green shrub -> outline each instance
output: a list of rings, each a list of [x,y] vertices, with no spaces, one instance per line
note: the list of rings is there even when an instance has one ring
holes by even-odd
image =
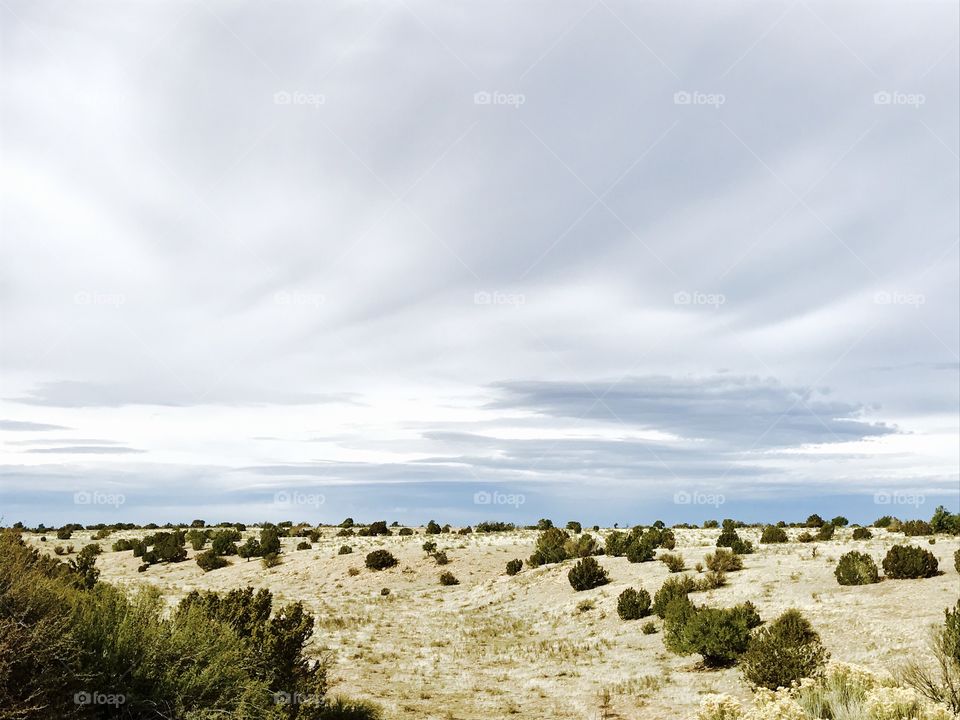
[[[134,547],[131,541],[127,539],[119,539],[114,542],[111,549],[115,552],[130,550]]]
[[[819,636],[810,623],[798,610],[792,609],[785,612],[766,627],[761,628],[751,639],[748,646],[739,663],[745,678],[751,685],[774,690],[780,687],[788,687],[804,678],[812,678],[821,675],[829,655],[823,646]]]
[[[282,563],[282,560],[279,554],[275,552],[267,553],[262,556],[261,561],[262,566],[266,569],[272,568]]]
[[[594,537],[589,534],[582,534],[577,537],[568,539],[564,544],[564,550],[566,558],[582,558],[597,554],[599,547]]]
[[[960,514],[948,512],[943,505],[937,507],[930,521],[931,533],[944,533],[954,535],[960,535]]]
[[[743,566],[743,562],[741,558],[730,550],[722,548],[718,548],[715,552],[706,554],[704,560],[708,569],[715,572],[732,572],[742,570]]]
[[[506,565],[506,573],[511,576],[515,575],[521,571],[523,565],[523,561],[519,559],[514,559],[509,561]]]
[[[822,517],[817,514],[811,514],[807,519],[805,523],[806,527],[815,528],[819,528],[826,524]]]
[[[253,557],[257,557],[263,554],[259,541],[257,539],[250,537],[241,545],[237,549],[237,554],[242,558],[248,559]]]
[[[261,529],[259,539],[260,551],[260,555],[265,556],[272,554],[277,554],[281,552],[281,547],[279,533],[276,527],[268,526]]]
[[[641,632],[645,635],[649,635],[657,633],[657,627],[655,623],[651,621],[648,621],[641,626]]]
[[[696,583],[692,577],[685,575],[667,578],[661,587],[655,594],[652,608],[654,613],[659,617],[664,618],[668,604],[673,600],[679,598],[686,598],[689,593],[697,590]]]
[[[576,534],[582,533],[582,527],[581,523],[574,521],[568,521],[566,525],[566,529]]]
[[[915,546],[901,545],[896,545],[889,550],[882,563],[883,569],[886,576],[893,579],[908,579],[933,577],[938,574],[938,562],[935,556],[927,550]]]
[[[407,527],[398,529],[398,536],[412,536],[414,533],[412,529]]]
[[[368,569],[377,570],[382,570],[394,567],[398,564],[397,560],[388,550],[379,549],[368,553],[365,559],[365,564]]]
[[[887,515],[879,518],[873,523],[873,527],[878,528],[886,528],[895,522],[896,518],[889,515]]]
[[[669,603],[664,621],[664,643],[670,651],[683,655],[695,653],[702,655],[705,667],[721,667],[731,664],[747,649],[750,639],[750,630],[744,613],[733,608],[726,609],[705,607],[697,608],[686,598],[676,598]]]
[[[432,554],[432,556],[438,565],[445,565],[449,563],[449,559],[445,551],[439,551]]]
[[[730,610],[746,624],[748,628],[752,630],[762,624],[762,620],[754,604],[750,601],[746,601],[735,606]]]
[[[922,520],[909,520],[901,524],[900,529],[907,536],[924,536],[929,535],[932,533],[930,524]]]
[[[309,531],[308,538],[311,543],[315,543],[319,542],[322,536],[321,531],[314,529]]]
[[[619,617],[623,620],[631,620],[640,619],[650,614],[651,600],[649,593],[645,589],[635,590],[632,588],[627,588],[619,595],[617,603],[617,610]]]
[[[768,544],[771,543],[784,543],[788,542],[788,537],[786,531],[782,528],[774,526],[766,526],[763,531],[760,539],[760,543]]]
[[[424,542],[422,546],[423,551],[429,555],[433,553],[437,550],[437,544],[435,541],[429,540]]]
[[[543,531],[537,538],[534,552],[527,561],[531,567],[538,567],[545,564],[557,563],[567,559],[565,545],[570,536],[567,532],[558,528],[550,527]]]
[[[801,543],[808,543],[813,542],[816,538],[810,533],[806,531],[797,536],[797,541]]]
[[[226,559],[218,555],[211,550],[198,553],[195,557],[196,563],[204,572],[208,572],[214,570],[225,567],[229,564]]]
[[[648,562],[654,560],[656,546],[651,542],[649,537],[642,537],[631,541],[626,550],[626,556],[630,563],[635,563]]]
[[[725,573],[717,571],[708,571],[699,579],[695,581],[695,591],[706,591],[715,589],[726,585],[726,577]]]
[[[426,534],[431,535],[436,534],[440,534],[442,529],[434,520],[430,520],[427,525],[425,530]]]
[[[666,553],[659,556],[658,559],[665,564],[670,572],[673,573],[681,572],[686,569],[685,562],[682,555]]]
[[[960,548],[954,552],[954,566],[956,571],[960,574]]]
[[[850,521],[846,517],[842,516],[837,516],[830,521],[830,525],[831,524],[836,527],[844,527],[848,525]]]
[[[337,550],[337,555],[348,555],[353,552],[353,548],[348,545],[341,545],[339,550]]]
[[[867,540],[873,538],[872,534],[870,530],[864,527],[858,527],[853,530],[852,536],[853,540]]]
[[[729,547],[735,554],[740,555],[752,554],[755,550],[753,544],[748,540],[736,538]]]
[[[186,535],[186,540],[190,543],[191,547],[194,551],[198,551],[202,550],[207,540],[207,536],[205,532],[197,529],[191,529]]]
[[[717,520],[706,520],[703,524],[703,529],[714,529],[720,526]]]
[[[831,540],[835,532],[835,526],[831,524],[823,524],[819,529],[817,533],[817,540],[822,541],[827,541]]]
[[[71,539],[72,535],[72,531],[68,528],[61,528],[56,531],[56,535],[57,539],[62,540],[66,540]]]
[[[233,529],[219,530],[211,537],[211,548],[214,553],[218,555],[231,556],[239,554],[236,542],[241,539],[241,534],[237,531]]]
[[[840,585],[860,585],[871,584],[879,582],[879,573],[875,562],[868,554],[852,551],[840,556],[834,573]]]
[[[609,580],[606,570],[592,557],[587,557],[578,561],[574,567],[568,572],[568,580],[575,591],[583,591],[591,589],[607,584]]]
[[[336,537],[352,537],[356,535],[355,531],[351,528],[342,528],[336,532]]]
[[[447,571],[441,574],[439,579],[441,585],[446,586],[458,585],[459,581],[451,572]]]
[[[306,541],[301,541],[296,545],[296,550],[300,551],[301,550],[307,550],[312,549],[312,544]]]

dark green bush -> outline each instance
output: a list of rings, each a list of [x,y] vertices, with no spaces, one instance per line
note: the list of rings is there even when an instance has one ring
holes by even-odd
[[[537,538],[534,553],[529,557],[528,564],[532,567],[538,567],[545,564],[556,563],[567,559],[565,545],[570,536],[567,532],[558,528],[550,527],[543,531]]]
[[[654,560],[656,547],[648,536],[632,540],[626,549],[626,556],[630,563],[635,563],[648,562]]]
[[[593,557],[587,557],[578,561],[576,565],[568,572],[568,580],[575,591],[583,591],[591,589],[607,584],[609,580],[607,572]]]
[[[241,535],[238,531],[231,529],[217,531],[211,538],[211,548],[214,553],[218,555],[230,556],[237,555],[238,551],[236,541],[241,540]]]
[[[441,585],[446,586],[458,585],[459,581],[451,572],[447,571],[441,574],[439,579]]]
[[[766,526],[763,531],[760,539],[760,543],[784,543],[788,542],[788,537],[786,531],[782,528],[774,526]]]
[[[427,535],[437,534],[441,534],[441,527],[434,520],[430,520],[427,525],[425,531]]]
[[[954,566],[956,571],[960,574],[960,548],[954,554]]]
[[[195,557],[196,563],[204,572],[208,572],[214,570],[225,567],[229,564],[226,559],[218,555],[211,550],[198,553]]]
[[[873,527],[878,528],[887,528],[896,521],[896,518],[889,515],[887,515],[879,518],[873,523]]]
[[[640,619],[650,614],[651,600],[649,593],[645,589],[635,590],[632,588],[627,588],[619,595],[617,603],[617,610],[619,617],[623,620],[631,620]]]
[[[848,525],[850,521],[846,517],[842,516],[837,516],[831,520],[831,524],[837,527],[844,527]]]
[[[353,550],[352,547],[348,545],[342,545],[338,551],[338,555],[352,554]]]
[[[514,559],[509,561],[506,565],[506,573],[511,576],[515,575],[521,571],[523,564],[522,560],[518,559]]]
[[[807,519],[805,525],[811,528],[818,528],[822,527],[825,523],[822,517],[817,514],[811,514]]]
[[[725,573],[716,571],[708,571],[699,579],[695,581],[695,591],[703,591],[712,590],[726,585],[726,577]]]
[[[798,536],[797,540],[801,543],[808,543],[813,542],[816,538],[810,533],[805,531]]]
[[[651,621],[642,624],[641,631],[644,635],[649,635],[657,633],[657,627],[655,623]]]
[[[670,577],[666,579],[661,587],[654,595],[653,612],[660,617],[664,619],[667,607],[672,600],[679,598],[686,598],[688,594],[697,590],[696,583],[693,578],[687,575],[683,575],[676,577]]]
[[[112,547],[112,551],[117,552],[130,550],[134,547],[131,541],[127,539],[118,539],[113,543]]]
[[[250,537],[241,545],[237,549],[237,554],[242,558],[248,559],[254,557],[262,556],[262,549],[259,541],[255,538]]]
[[[901,530],[907,537],[923,536],[930,535],[932,532],[930,524],[922,520],[909,520],[901,524]]]
[[[875,562],[868,554],[851,551],[841,556],[835,569],[835,576],[840,585],[860,585],[871,584],[879,582],[879,573]]]
[[[186,540],[190,543],[191,547],[194,551],[198,551],[202,550],[207,540],[207,533],[197,529],[191,529],[186,535]]]
[[[368,553],[365,559],[365,564],[367,568],[374,570],[384,570],[396,566],[398,563],[397,559],[387,550],[379,549]]]
[[[281,550],[281,544],[278,530],[273,527],[269,526],[261,529],[259,541],[260,549],[260,555],[265,556],[271,554],[278,554]]]
[[[307,550],[312,549],[312,544],[306,541],[301,541],[296,545],[296,550],[300,551],[301,550]]]
[[[599,547],[594,537],[589,534],[582,534],[575,538],[568,539],[564,544],[564,550],[566,558],[582,558],[597,554],[599,551]]]
[[[931,533],[944,533],[954,535],[960,535],[960,514],[948,512],[943,505],[937,507],[930,521]]]
[[[819,636],[810,623],[798,610],[790,609],[767,626],[760,629],[751,639],[748,646],[739,663],[745,678],[751,685],[774,690],[780,687],[788,687],[804,678],[816,677],[821,674],[829,656],[822,644]]]
[[[449,563],[449,559],[445,551],[436,551],[432,556],[438,565],[445,565]]]
[[[429,555],[433,553],[437,550],[437,544],[435,541],[429,540],[424,542],[422,546],[423,551]]]
[[[72,535],[72,531],[68,528],[61,528],[57,530],[56,535],[57,539],[62,540],[66,540],[71,539]]]
[[[574,521],[568,521],[566,525],[566,529],[576,534],[582,533],[582,527],[581,523]]]
[[[695,653],[702,655],[706,667],[721,667],[731,664],[746,650],[750,639],[750,631],[745,613],[732,608],[725,609],[705,607],[697,608],[684,596],[670,601],[665,614],[664,625],[664,644],[670,651],[683,655]]]
[[[398,536],[412,536],[414,533],[412,529],[407,527],[398,529]]]
[[[893,579],[909,579],[933,577],[938,574],[938,562],[935,556],[927,550],[915,546],[903,545],[896,545],[889,550],[882,563],[883,569],[886,576]]]
[[[872,534],[868,528],[862,527],[858,527],[853,530],[852,538],[855,540],[866,540],[872,538]]]
[[[270,553],[267,553],[262,556],[261,561],[262,566],[267,569],[277,566],[283,562],[279,554],[275,552]]]
[[[823,524],[819,529],[817,533],[817,540],[822,541],[827,541],[831,540],[833,536],[836,529],[834,525],[830,524]]]

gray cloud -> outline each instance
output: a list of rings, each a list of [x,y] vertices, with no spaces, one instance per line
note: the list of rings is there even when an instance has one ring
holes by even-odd
[[[60,425],[43,423],[39,423],[24,421],[20,421],[4,419],[0,421],[0,430],[20,432],[27,432],[57,430],[65,430],[70,428]]]
[[[74,446],[49,447],[41,448],[32,448],[24,452],[35,454],[64,454],[79,455],[83,454],[100,455],[112,455],[135,454],[144,453],[144,450],[126,447],[108,446],[78,445]]]

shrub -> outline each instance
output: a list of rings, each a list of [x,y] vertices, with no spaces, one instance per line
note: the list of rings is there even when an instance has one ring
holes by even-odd
[[[722,572],[710,571],[702,575],[704,576],[695,582],[695,590],[702,591],[712,590],[726,585],[726,575]]]
[[[592,589],[607,584],[609,580],[606,570],[592,557],[587,557],[578,561],[576,565],[568,572],[568,580],[575,591],[582,591]]]
[[[398,563],[397,559],[387,550],[380,549],[368,553],[365,559],[365,564],[368,569],[377,570],[384,570],[396,566]]]
[[[349,569],[348,567],[348,574],[351,578],[360,574],[360,572],[359,568],[354,567],[350,567]]]
[[[823,541],[827,541],[831,540],[833,536],[836,529],[834,525],[830,524],[825,524],[820,527],[816,536],[818,540]]]
[[[438,565],[445,565],[449,563],[449,559],[445,551],[439,551],[432,554],[432,556]]]
[[[218,531],[211,537],[211,548],[214,553],[218,555],[230,556],[239,554],[236,542],[241,539],[241,535],[238,531],[231,529]]]
[[[650,541],[649,537],[642,537],[631,542],[626,549],[626,558],[632,563],[648,562],[653,560],[655,555],[655,545]]]
[[[907,536],[924,536],[929,535],[932,533],[930,524],[922,520],[910,520],[901,524],[900,530]]]
[[[884,572],[887,577],[895,579],[908,579],[933,577],[938,574],[938,562],[935,556],[927,550],[915,546],[901,545],[896,545],[889,550],[882,563]]]
[[[916,661],[911,661],[901,674],[905,683],[930,700],[947,706],[960,718],[960,599],[953,608],[945,609],[945,621],[943,626],[932,628],[930,647],[935,661],[933,668]]]
[[[511,576],[515,575],[521,571],[523,564],[522,560],[518,559],[514,559],[509,561],[506,565],[506,573]]]
[[[427,525],[425,531],[427,535],[440,534],[441,532],[441,527],[434,520],[430,520]]]
[[[725,547],[729,548],[736,554],[749,554],[753,552],[753,545],[748,541],[742,540],[736,531],[734,521],[726,518],[723,522],[723,528],[716,542],[716,547]]]
[[[204,572],[208,572],[214,570],[225,567],[229,564],[226,559],[218,555],[211,550],[198,553],[195,557],[196,563]]]
[[[246,540],[244,544],[240,545],[237,549],[237,554],[242,558],[248,559],[252,557],[257,557],[262,555],[262,552],[260,544],[258,540],[251,537]]]
[[[872,534],[870,530],[864,527],[858,527],[853,530],[852,536],[853,540],[867,540],[873,538]]]
[[[351,528],[343,528],[338,530],[335,536],[338,537],[352,537],[356,535],[355,531]]]
[[[441,585],[446,586],[458,585],[459,581],[451,572],[447,571],[441,574],[439,579]]]
[[[322,536],[320,531],[315,529],[311,529],[308,534],[308,538],[311,543],[315,543],[319,542]]]
[[[686,598],[689,593],[697,590],[696,583],[690,576],[683,575],[676,577],[670,577],[666,579],[661,587],[655,594],[652,608],[654,613],[664,619],[667,607],[672,600],[679,598]]]
[[[879,582],[879,573],[875,562],[868,554],[851,551],[841,556],[838,562],[834,573],[840,585],[860,585],[871,584]]]
[[[564,551],[567,558],[582,558],[597,554],[600,549],[595,539],[591,534],[582,534],[575,538],[568,539],[564,544]]]
[[[890,515],[886,515],[879,518],[873,523],[873,527],[878,528],[886,528],[890,526],[896,519]]]
[[[955,535],[960,535],[960,515],[947,511],[943,505],[937,507],[930,521],[931,533],[945,533]]]
[[[644,635],[649,635],[657,633],[657,627],[655,623],[651,621],[642,624],[641,631]]]
[[[422,546],[423,551],[429,555],[433,553],[437,550],[437,545],[435,541],[429,540],[424,542]]]
[[[960,573],[960,548],[954,552],[954,567],[957,572]]]
[[[306,541],[301,541],[296,545],[296,550],[300,551],[301,550],[307,550],[312,549],[312,544]]]
[[[627,588],[619,595],[617,603],[617,610],[619,617],[623,620],[631,620],[640,619],[650,614],[651,600],[649,593],[645,589],[635,590],[632,588]]]
[[[836,527],[844,527],[848,525],[850,521],[846,517],[842,516],[837,516],[829,522]]]
[[[766,526],[763,531],[760,539],[760,543],[768,544],[771,543],[784,543],[788,542],[788,537],[786,531],[782,528],[774,526]]]
[[[387,525],[386,521],[374,521],[367,529],[367,534],[370,536],[391,536],[392,534]]]
[[[745,622],[748,628],[752,630],[762,624],[762,620],[754,604],[750,600],[730,608],[736,615]]]
[[[537,539],[534,553],[529,557],[528,564],[532,567],[538,567],[545,564],[561,562],[567,558],[565,547],[569,535],[566,531],[551,527],[543,531]]]
[[[267,553],[262,556],[261,561],[262,566],[266,569],[272,568],[282,563],[282,561],[278,553],[273,552],[271,553]]]
[[[205,532],[195,529],[191,529],[186,536],[186,540],[190,543],[191,547],[194,551],[198,551],[202,550],[207,540],[207,536]]]
[[[720,526],[717,520],[706,520],[703,524],[703,529],[714,529]]]
[[[615,557],[624,556],[629,542],[629,537],[626,533],[619,531],[613,531],[606,536],[604,553],[608,556]]]
[[[810,543],[817,539],[814,536],[807,532],[801,532],[797,537],[797,542]]]
[[[134,547],[131,541],[127,539],[119,539],[114,542],[111,549],[115,552],[130,550]]]
[[[811,514],[807,519],[805,523],[806,527],[814,528],[818,528],[822,527],[825,523],[822,517],[817,514]]]
[[[685,562],[682,556],[678,554],[665,553],[657,558],[665,564],[671,573],[676,573],[685,570]]]
[[[568,521],[566,525],[566,529],[573,532],[573,533],[578,534],[582,531],[582,527],[581,523],[574,521]]]
[[[66,540],[71,539],[72,535],[72,531],[68,528],[61,528],[56,531],[56,535],[57,539],[62,540]]]
[[[798,610],[792,609],[785,612],[767,626],[762,628],[752,637],[740,663],[744,677],[751,685],[774,690],[780,687],[788,687],[804,678],[812,678],[821,675],[829,655],[823,646],[819,636],[810,623]]]
[[[735,554],[740,555],[752,554],[754,551],[754,546],[750,541],[736,538],[729,547]]]
[[[414,534],[411,528],[404,527],[398,530],[398,536],[411,536]]]
[[[271,554],[279,554],[281,547],[278,530],[270,525],[261,529],[259,541],[260,547],[260,554],[264,556]]]
[[[682,655],[694,653],[700,654],[706,667],[720,667],[731,664],[747,649],[750,639],[750,629],[743,613],[733,608],[726,609],[705,607],[697,608],[686,598],[678,598],[671,601],[668,607],[664,623],[664,642],[669,650]]]
[[[732,572],[742,570],[743,566],[743,562],[741,558],[730,550],[722,548],[718,548],[715,552],[707,554],[704,559],[707,568],[712,571],[717,572]]]
[[[342,555],[351,554],[353,551],[352,547],[348,545],[342,545],[338,551],[338,555]]]

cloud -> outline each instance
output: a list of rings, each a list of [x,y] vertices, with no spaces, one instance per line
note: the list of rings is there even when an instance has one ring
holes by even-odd
[[[20,432],[27,432],[57,430],[65,430],[70,428],[61,425],[4,419],[0,421],[0,430]]]
[[[139,449],[126,447],[81,445],[67,446],[43,448],[32,448],[24,452],[35,454],[66,454],[79,455],[83,454],[100,455],[114,455],[137,454],[147,452]]]

